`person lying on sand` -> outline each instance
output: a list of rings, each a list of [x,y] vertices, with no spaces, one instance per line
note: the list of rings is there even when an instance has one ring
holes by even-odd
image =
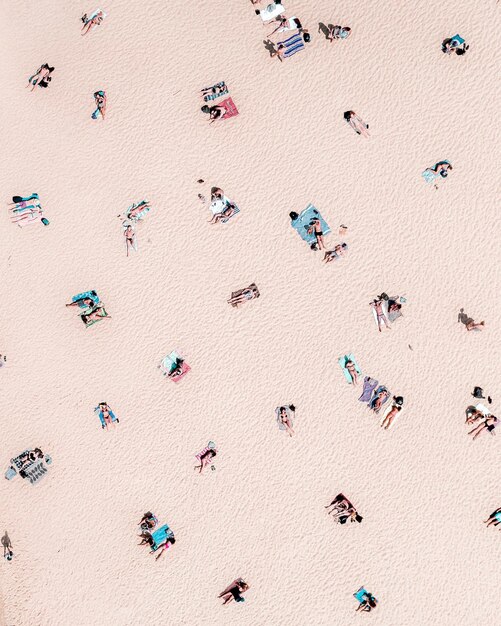
[[[344,113],[344,118],[350,126],[354,129],[357,134],[362,135],[368,138],[370,136],[368,131],[369,125],[364,122],[354,111],[348,111]]]
[[[243,602],[244,598],[240,594],[248,590],[250,586],[240,578],[233,581],[224,591],[220,593],[218,597],[224,599],[223,605],[225,605],[233,600],[233,599],[237,602]]]

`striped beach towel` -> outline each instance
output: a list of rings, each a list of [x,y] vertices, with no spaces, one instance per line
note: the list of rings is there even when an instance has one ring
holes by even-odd
[[[304,42],[301,34],[298,33],[281,42],[278,44],[285,47],[284,57],[287,58],[293,55],[300,50],[304,49]]]

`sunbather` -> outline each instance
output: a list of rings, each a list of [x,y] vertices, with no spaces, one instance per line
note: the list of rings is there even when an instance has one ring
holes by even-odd
[[[107,315],[105,311],[104,307],[100,302],[95,308],[88,312],[80,315],[81,318],[85,325],[87,325],[91,322],[95,322],[104,319],[111,319],[111,316]]]
[[[335,26],[331,24],[328,27],[327,39],[332,43],[336,39],[344,39],[348,38],[351,33],[351,27],[342,27],[338,25]]]
[[[488,415],[482,422],[468,433],[468,434],[473,436],[473,441],[485,430],[489,431],[493,435],[495,434],[494,430],[496,427],[499,421],[497,417],[493,415]]]
[[[196,465],[194,469],[199,469],[199,473],[202,473],[203,469],[212,463],[213,459],[217,456],[217,450],[214,448],[210,448],[204,452],[200,457],[200,465]]]
[[[490,514],[489,518],[483,522],[489,526],[498,526],[501,522],[501,507],[500,507]]]
[[[369,125],[364,122],[354,111],[348,111],[344,113],[344,118],[355,131],[357,134],[362,135],[366,137],[370,136],[368,131]]]
[[[81,21],[83,22],[83,26],[81,30],[83,30],[82,36],[86,35],[93,27],[101,24],[106,14],[100,9],[96,11],[88,18],[86,13],[82,16]]]
[[[97,119],[98,116],[101,115],[104,121],[106,110],[106,104],[107,100],[105,91],[99,90],[94,93],[95,102],[97,109],[93,112],[91,116],[93,119]]]
[[[375,597],[371,593],[366,592],[363,596],[363,598],[356,610],[357,612],[362,611],[369,612],[376,607],[377,601]]]
[[[355,363],[350,359],[346,358],[344,366],[350,375],[353,384],[356,385],[358,384],[358,374]]]
[[[287,432],[291,437],[295,434],[292,425],[290,417],[288,412],[288,408],[293,412],[296,410],[293,404],[288,407],[283,406],[279,408],[278,418],[280,423],[285,426]]]
[[[173,545],[174,545],[176,541],[174,535],[169,535],[171,536],[166,537],[164,541],[160,544],[158,546],[156,550],[154,551],[159,551],[154,560],[158,560],[163,553],[167,550]],[[153,550],[149,552],[151,553],[155,550]]]
[[[155,528],[156,524],[158,523],[158,519],[154,516],[152,512],[148,511],[148,512],[144,514],[139,524],[139,525],[143,531],[150,531]]]
[[[52,80],[50,75],[53,71],[55,67],[51,67],[46,63],[40,67],[34,75],[29,78],[29,83],[32,87],[31,91],[33,91],[37,85],[44,88],[48,87],[48,83]]]
[[[403,401],[403,397],[393,397],[393,403],[391,408],[385,416],[381,424],[380,424],[384,429],[388,429],[391,425],[393,421],[398,414],[402,409]]]
[[[382,332],[382,327],[381,322],[385,322],[384,323],[387,329],[391,329],[390,328],[388,321],[382,307],[383,301],[382,299],[374,299],[374,301],[370,303],[371,307],[375,310],[379,332]]]
[[[259,293],[256,287],[251,286],[244,289],[237,295],[231,297],[227,302],[233,306],[237,306],[255,298],[259,297]]]
[[[240,594],[248,590],[250,586],[240,578],[233,581],[224,591],[220,593],[218,597],[224,599],[223,605],[225,605],[233,600],[233,599],[238,602],[243,602],[244,598]]]
[[[227,110],[224,106],[220,105],[214,105],[210,107],[207,104],[201,107],[202,112],[209,114],[210,118],[210,123],[212,123],[218,119],[222,118],[227,112]]]
[[[319,250],[325,249],[323,237],[323,233],[320,221],[318,218],[312,218],[310,221],[310,225],[307,230],[308,234],[314,234],[316,239],[316,243]]]

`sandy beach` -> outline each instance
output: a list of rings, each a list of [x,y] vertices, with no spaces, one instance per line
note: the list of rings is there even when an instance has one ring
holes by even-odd
[[[83,38],[80,17],[99,5],[19,0],[14,8],[1,0],[4,53],[2,135],[5,154],[2,168],[0,353],[8,358],[0,373],[1,458],[5,472],[18,453],[39,447],[53,459],[39,485],[20,478],[0,481],[0,530],[11,538],[15,557],[0,566],[0,626],[122,626],[157,625],[306,626],[355,625],[365,620],[381,626],[486,626],[498,620],[500,529],[482,523],[501,503],[501,428],[472,440],[464,415],[476,384],[492,397],[491,414],[501,413],[499,150],[499,6],[495,1],[430,3],[420,0],[383,7],[357,1],[289,0],[285,15],[299,17],[312,36],[303,51],[280,62],[263,45],[274,25],[263,24],[250,1],[144,2],[108,0],[100,6],[108,16]],[[312,251],[291,226],[290,212],[301,213],[311,202],[332,230],[325,238],[327,250],[346,241],[347,255],[323,264],[323,251]],[[359,400],[365,375],[376,379],[405,404],[388,431],[379,427],[380,418]],[[138,544],[138,521],[149,510],[174,531],[176,542],[158,561]],[[200,90],[224,80],[240,114],[209,124]],[[9,201],[36,191],[50,224],[18,227],[9,219]],[[70,303],[75,293],[97,291],[110,318],[86,328]],[[383,292],[404,298],[401,318],[379,333],[369,303]],[[136,226],[138,249],[127,256],[121,221],[128,206],[147,198],[152,209]],[[220,187],[241,211],[226,223],[209,224],[211,187]],[[364,521],[337,525],[324,509],[339,492],[347,495]],[[177,383],[162,375],[159,364],[176,350],[192,369]],[[217,595],[238,576],[249,583],[244,602],[223,606]],[[445,159],[454,167],[436,189],[424,181],[421,172]],[[27,80],[45,62],[55,67],[49,88],[29,90]],[[361,369],[360,385],[348,384],[337,359],[352,353]],[[464,56],[442,54],[441,41],[459,32],[471,47]],[[357,614],[354,594],[362,585],[379,600],[371,615]],[[218,445],[214,470],[195,471],[196,456],[212,440]],[[350,38],[330,43],[318,30],[320,22],[350,26]],[[290,404],[296,406],[292,437],[278,427],[275,408]],[[228,304],[231,294],[255,282],[261,295],[237,308]],[[358,136],[342,117],[351,109],[369,124],[370,138]],[[94,407],[106,401],[120,421],[103,430]],[[91,119],[97,90],[107,92],[106,119]],[[485,328],[468,332],[457,316],[461,308]]]

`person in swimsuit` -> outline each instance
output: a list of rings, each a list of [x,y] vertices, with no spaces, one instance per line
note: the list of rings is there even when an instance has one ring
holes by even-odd
[[[308,234],[314,234],[315,236],[317,245],[319,250],[325,249],[321,224],[319,218],[312,218],[310,222],[310,226],[307,230]]]
[[[52,80],[50,74],[54,71],[54,67],[51,67],[46,63],[40,67],[34,75],[29,78],[29,83],[32,87],[31,91],[33,91],[37,85],[40,87],[48,87],[48,83]]]
[[[164,552],[168,550],[171,546],[175,544],[176,541],[174,536],[170,535],[158,546],[157,550],[159,550],[159,552],[155,558],[155,560],[157,560],[161,557]],[[152,549],[152,551],[150,553],[154,551]]]
[[[217,455],[217,451],[212,448],[203,453],[200,457],[200,464],[193,469],[199,469],[199,473],[202,473],[203,469],[210,464]]]
[[[136,234],[130,222],[124,222],[124,235],[126,242],[126,256],[129,256],[129,247],[136,250]]]
[[[327,38],[331,43],[336,39],[344,39],[348,38],[351,33],[351,27],[343,27],[336,25],[329,25],[328,29]]]
[[[382,326],[381,322],[385,322],[384,323],[387,329],[391,329],[390,328],[389,324],[382,307],[383,299],[376,299],[369,304],[373,307],[376,313],[379,332],[383,331],[382,330]]]
[[[358,375],[355,364],[350,359],[346,359],[345,362],[345,367],[350,375],[353,384],[356,385],[358,384]]]
[[[285,426],[286,430],[290,437],[291,437],[295,434],[292,425],[287,408],[283,406],[279,408],[279,415],[278,415],[280,423]],[[294,406],[290,405],[290,409],[294,412]]]
[[[500,507],[490,514],[490,515],[488,519],[483,522],[489,526],[498,526],[501,522],[501,507]]]
[[[357,134],[362,135],[368,138],[370,136],[368,132],[369,126],[353,111],[348,111],[344,113],[344,118],[355,131]]]
[[[233,600],[240,602],[245,601],[240,594],[248,590],[250,586],[240,578],[233,581],[224,591],[220,593],[218,597],[223,599],[223,605],[227,604]]]
[[[106,110],[106,104],[107,100],[105,91],[99,90],[94,93],[95,102],[97,109],[92,113],[91,117],[96,120],[100,113],[104,121]]]
[[[230,298],[227,302],[234,306],[237,306],[243,303],[258,297],[258,292],[254,288],[250,288],[243,289],[240,294]]]
[[[399,399],[394,397],[394,402],[390,410],[386,415],[380,425],[382,427],[387,430],[391,425],[394,419],[402,409],[402,403],[397,402]]]
[[[94,322],[103,319],[111,319],[111,316],[107,315],[104,310],[104,306],[100,303],[94,307],[94,309],[87,313],[81,314],[80,316],[85,325],[89,325],[89,322]]]
[[[488,415],[482,422],[468,433],[468,434],[473,436],[473,441],[485,430],[489,431],[493,435],[495,434],[494,430],[498,423],[498,418],[493,415]]]
[[[83,23],[82,29],[80,29],[84,31],[81,36],[87,35],[93,27],[101,24],[105,16],[104,11],[100,10],[90,19],[88,19],[87,14],[84,14],[81,19]]]

